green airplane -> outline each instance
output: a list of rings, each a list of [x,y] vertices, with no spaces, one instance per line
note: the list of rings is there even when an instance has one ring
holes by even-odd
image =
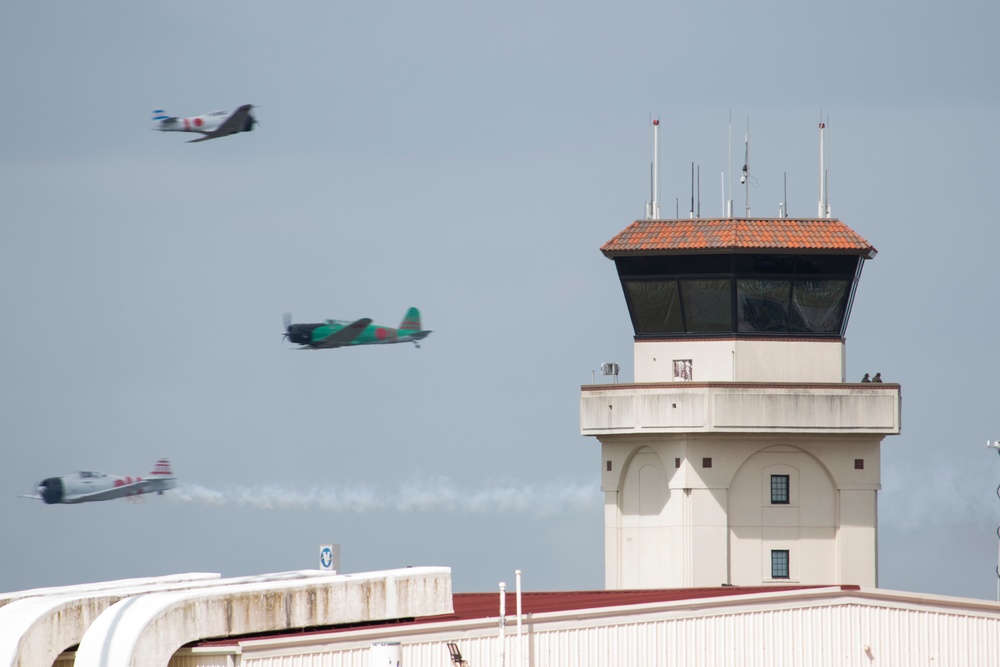
[[[420,347],[419,341],[433,332],[421,329],[420,313],[416,307],[410,307],[398,328],[394,328],[372,324],[372,319],[364,318],[354,321],[327,320],[322,323],[308,323],[292,324],[290,312],[284,314],[285,331],[283,337],[302,347],[296,349],[326,349],[346,346],[413,342],[416,348]]]

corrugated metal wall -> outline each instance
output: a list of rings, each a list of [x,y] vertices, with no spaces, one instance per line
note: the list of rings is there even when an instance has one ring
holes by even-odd
[[[628,667],[660,665],[762,667],[909,665],[1000,666],[1000,614],[979,614],[849,603],[692,616],[684,618],[666,618],[664,611],[638,616],[617,616],[573,621],[568,619],[535,620],[532,635],[525,634],[523,667]],[[338,633],[345,647],[337,651],[330,646],[330,634],[315,641],[329,645],[319,650],[316,645],[295,648],[253,643],[244,646],[244,655],[235,657],[239,667],[368,667],[368,643],[387,639],[402,643],[402,667],[446,667],[450,661],[442,628],[437,626],[432,642],[416,625],[411,636],[360,636],[355,633]],[[456,624],[453,635],[470,667],[500,667],[498,638],[494,629],[473,629]],[[170,662],[171,667],[214,667],[227,664],[208,656],[177,656]],[[513,624],[508,624],[505,667],[516,667]]]
[[[169,663],[170,667],[235,667],[240,664],[240,655],[174,655]]]

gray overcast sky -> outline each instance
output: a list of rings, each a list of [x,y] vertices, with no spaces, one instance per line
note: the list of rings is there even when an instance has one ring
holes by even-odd
[[[579,435],[579,388],[604,361],[618,361],[631,380],[632,333],[613,266],[597,249],[641,214],[648,194],[648,118],[661,117],[662,212],[686,211],[691,161],[700,164],[702,217],[719,216],[730,110],[738,164],[746,119],[751,127],[751,216],[776,216],[786,172],[790,215],[813,217],[817,198],[817,120],[830,115],[830,198],[833,212],[880,250],[862,276],[848,332],[848,379],[877,371],[903,386],[903,434],[884,441],[879,546],[881,587],[987,598],[995,597],[1000,460],[983,446],[1000,435],[994,379],[998,374],[996,158],[1000,152],[996,2],[634,2],[289,2],[11,2],[0,5],[0,304],[0,489],[0,590],[197,570],[236,575],[315,566],[319,543],[341,543],[343,570],[360,571],[411,564],[452,566],[456,591],[489,590],[521,568],[528,590],[603,588],[603,523],[598,442]],[[143,475],[164,455],[189,488],[137,504],[122,501],[53,508],[19,498],[43,478],[83,468]],[[281,346],[281,312],[291,310],[299,321],[368,317],[393,326],[415,304],[433,334],[419,350],[407,345],[304,353]],[[187,136],[149,132],[151,109],[191,115],[245,103],[259,104],[257,132],[188,146]]]

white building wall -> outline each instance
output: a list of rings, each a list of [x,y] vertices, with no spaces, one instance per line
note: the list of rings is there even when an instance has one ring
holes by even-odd
[[[644,436],[602,436],[602,489],[605,493],[605,584],[608,589],[659,588],[777,583],[877,585],[875,493],[879,487],[879,436],[868,434],[826,436],[781,434],[751,434],[657,435]],[[771,578],[771,551],[775,549],[790,551],[790,578],[777,580]],[[770,479],[773,474],[789,475],[789,504],[771,504]]]
[[[1000,606],[989,602],[875,591],[827,592],[802,591],[630,607],[535,615],[526,619],[522,667],[640,667],[669,665],[763,667],[909,665],[1000,665]],[[462,622],[337,633],[293,642],[278,640],[251,640],[241,643],[242,655],[233,656],[237,667],[367,667],[368,646],[375,641],[401,641],[402,667],[439,667],[449,664],[446,642],[456,641],[470,667],[517,667],[513,617],[508,618],[503,664],[496,623]],[[215,667],[221,664],[208,654],[191,655],[191,649],[183,649],[170,661],[170,667]]]
[[[634,345],[634,383],[673,382],[679,380],[675,376],[674,361],[690,361],[691,375],[690,380],[697,382],[782,382],[786,383],[825,382],[835,383],[844,382],[845,348],[843,340],[820,340],[714,339],[692,340],[679,339],[666,341],[636,341]]]

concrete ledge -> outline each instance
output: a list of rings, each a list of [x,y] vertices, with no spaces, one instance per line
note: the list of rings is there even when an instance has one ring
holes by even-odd
[[[448,614],[452,612],[451,570],[445,567],[419,567],[349,575],[323,574],[302,580],[207,588],[195,591],[154,593],[122,600],[110,607],[97,618],[86,633],[76,654],[76,667],[160,667],[168,663],[174,652],[187,643],[201,639],[361,622]]]
[[[599,435],[625,433],[671,433],[728,432],[732,433],[783,432],[824,434],[833,433],[863,433],[891,435],[900,433],[901,398],[899,385],[886,383],[772,384],[679,382],[675,383],[596,385],[581,387],[581,435]]]

